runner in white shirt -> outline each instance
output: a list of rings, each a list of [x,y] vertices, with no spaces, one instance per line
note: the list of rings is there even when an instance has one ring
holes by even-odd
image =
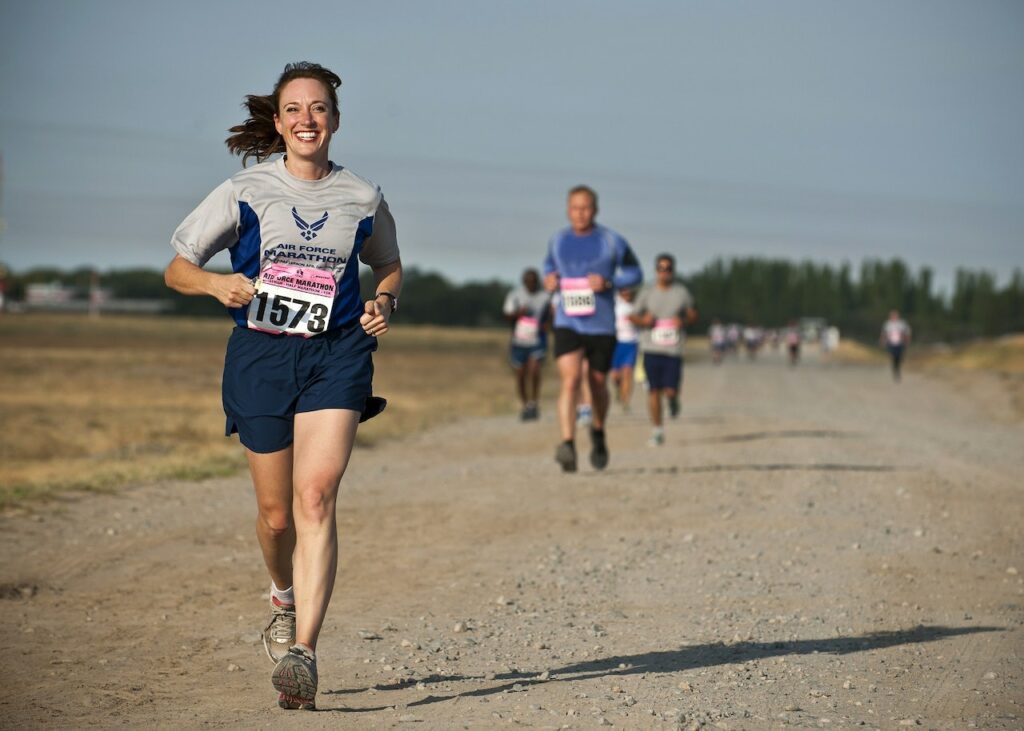
[[[882,327],[879,340],[881,345],[887,349],[890,355],[893,379],[898,382],[901,377],[901,366],[905,351],[911,340],[911,328],[900,316],[898,310],[892,310]]]
[[[635,366],[639,348],[639,330],[630,318],[634,311],[635,290],[631,288],[623,288],[617,294],[615,304],[616,336],[616,346],[612,356],[611,376],[616,386],[616,397],[625,412],[629,412],[633,386]]]
[[[521,402],[520,418],[524,421],[539,419],[538,401],[540,390],[542,366],[547,350],[547,330],[550,326],[552,294],[541,288],[539,274],[536,269],[531,268],[524,271],[522,278],[522,286],[512,290],[507,294],[503,307],[503,313],[512,326],[509,359],[516,376],[517,393]]]
[[[713,362],[716,365],[721,364],[724,354],[728,347],[728,343],[726,330],[718,318],[714,318],[709,329],[709,339],[712,352]]]
[[[304,62],[287,65],[269,96],[247,96],[248,121],[231,129],[228,149],[258,162],[219,186],[180,224],[171,241],[177,254],[165,271],[166,284],[180,293],[213,296],[226,306],[236,322],[225,358],[223,396],[228,435],[237,431],[246,449],[258,507],[256,532],[271,579],[271,619],[264,633],[264,644],[275,665],[272,678],[281,708],[314,710],[318,679],[315,650],[337,574],[336,498],[352,450],[358,423],[381,412],[384,400],[372,396],[372,357],[378,337],[387,333],[403,279],[393,219],[378,187],[329,159],[329,144],[341,121],[336,92],[341,78],[322,66]],[[363,303],[359,295],[358,260],[371,267],[376,283],[376,297]],[[216,253],[228,250],[233,274],[216,274],[202,268]],[[280,151],[284,158],[261,162]]]

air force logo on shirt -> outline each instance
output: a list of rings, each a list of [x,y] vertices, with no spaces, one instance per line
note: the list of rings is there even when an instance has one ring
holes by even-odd
[[[300,231],[301,235],[307,242],[317,237],[317,232],[323,228],[328,219],[328,213],[326,210],[322,217],[311,224],[307,224],[299,215],[295,207],[293,207],[291,212],[296,224]]]

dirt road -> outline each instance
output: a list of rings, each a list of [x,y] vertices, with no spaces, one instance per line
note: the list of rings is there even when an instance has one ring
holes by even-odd
[[[356,453],[339,502],[342,568],[320,648],[320,713],[280,712],[258,636],[266,615],[266,579],[253,533],[254,505],[246,478],[150,485],[107,496],[74,498],[0,520],[4,624],[8,638],[0,721],[3,728],[54,727],[493,728],[502,726],[660,728],[1022,728],[1024,718],[1024,423],[1006,410],[996,383],[982,376],[953,390],[942,380],[911,374],[895,386],[882,368],[808,362],[793,370],[770,356],[761,361],[689,366],[682,418],[669,424],[667,445],[650,449],[639,397],[633,415],[612,411],[609,469],[562,476],[552,459],[556,433],[549,406],[538,424],[520,424],[511,417],[467,421]]]

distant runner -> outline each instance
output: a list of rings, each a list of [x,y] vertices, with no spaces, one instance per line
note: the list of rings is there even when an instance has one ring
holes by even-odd
[[[692,296],[685,286],[674,281],[675,261],[671,254],[660,254],[656,260],[656,284],[646,286],[638,295],[632,320],[641,327],[641,348],[643,352],[643,364],[649,386],[648,403],[653,430],[649,445],[658,447],[664,443],[664,433],[661,402],[662,397],[666,397],[671,417],[676,419],[680,410],[679,400],[682,380],[685,327],[696,322],[697,316]]]
[[[281,709],[314,710],[318,683],[316,647],[337,576],[338,553],[336,507],[339,485],[349,463],[358,424],[380,413],[385,401],[372,395],[373,355],[397,305],[403,277],[394,221],[379,187],[329,159],[329,145],[340,124],[337,90],[342,79],[321,65],[304,62],[286,65],[271,94],[247,96],[248,120],[230,129],[229,150],[259,163],[239,172],[213,190],[177,228],[170,241],[177,254],[164,272],[167,285],[183,294],[212,296],[225,305],[236,323],[228,342],[222,383],[227,436],[237,432],[246,452],[256,499],[256,534],[270,578],[269,622],[263,634],[265,649],[275,665],[271,678]],[[374,297],[364,302],[360,297],[359,260],[371,268],[376,285]],[[202,268],[220,251],[229,251],[232,274],[219,274]],[[195,667],[196,685],[222,683],[209,662]]]
[[[898,310],[891,310],[887,321],[883,324],[880,336],[880,344],[887,349],[890,355],[893,379],[898,382],[901,378],[901,365],[905,350],[911,340],[911,328],[900,316]]]
[[[709,330],[709,339],[712,353],[713,363],[717,365],[721,364],[724,356],[729,347],[726,329],[722,324],[718,318],[715,318]]]
[[[634,375],[639,345],[639,333],[636,326],[630,318],[634,311],[635,291],[630,288],[624,288],[617,293],[615,304],[616,336],[616,345],[612,362],[612,379],[615,384],[617,400],[625,412],[629,413],[634,379]]]
[[[643,276],[638,261],[625,239],[613,231],[595,222],[598,206],[597,194],[590,187],[580,185],[568,191],[567,215],[571,225],[552,236],[544,263],[545,289],[560,294],[554,322],[554,349],[561,381],[558,409],[559,423],[562,441],[557,448],[555,457],[565,473],[577,470],[577,456],[575,444],[576,397],[584,361],[589,364],[588,377],[592,401],[590,462],[595,469],[604,469],[609,459],[605,431],[605,421],[608,409],[607,375],[615,346],[614,289],[638,285]]]
[[[801,336],[798,325],[795,321],[791,321],[785,331],[784,337],[788,353],[789,362],[791,366],[796,366],[800,360],[801,340]]]
[[[516,376],[517,391],[521,404],[520,418],[524,421],[535,420],[540,416],[538,404],[543,363],[547,350],[547,329],[550,323],[551,294],[540,287],[540,278],[537,270],[531,268],[524,271],[521,286],[509,292],[504,302],[503,313],[512,325],[510,349],[510,361]]]

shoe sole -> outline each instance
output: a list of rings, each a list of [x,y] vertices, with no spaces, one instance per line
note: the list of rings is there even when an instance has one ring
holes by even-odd
[[[564,472],[577,472],[577,462],[575,456],[565,458],[560,454],[556,454],[555,460],[560,464]]]
[[[287,710],[315,710],[315,697],[317,689],[317,681],[309,672],[305,665],[296,660],[290,662],[280,661],[272,674],[272,685],[282,694],[279,698],[279,706]]]
[[[298,710],[315,711],[316,709],[314,701],[307,701],[303,699],[289,696],[281,692],[278,701],[279,707],[285,710]]]
[[[590,455],[590,461],[593,468],[598,470],[602,470],[607,466],[609,459],[609,454],[607,450],[601,451],[593,450]]]

